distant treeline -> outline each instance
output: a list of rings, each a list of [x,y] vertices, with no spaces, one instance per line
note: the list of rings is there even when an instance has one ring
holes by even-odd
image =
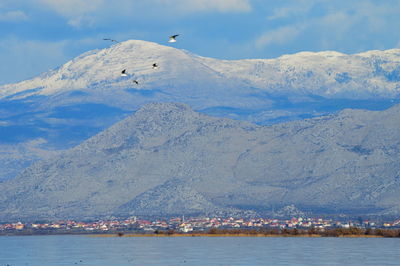
[[[223,229],[213,228],[204,233],[214,235],[250,235],[283,236],[314,236],[331,237],[354,236],[368,236],[391,237],[400,237],[400,229],[375,229],[369,228],[365,229],[354,227],[348,228],[341,228],[323,229],[323,230],[314,228],[306,229],[299,229],[295,228],[291,229],[272,229],[268,228],[256,229]]]
[[[307,229],[299,229],[295,228],[291,229],[266,228],[256,229],[228,229],[212,228],[207,231],[195,231],[184,233],[180,231],[176,231],[171,229],[167,230],[157,230],[152,233],[140,234],[127,234],[124,232],[117,233],[117,236],[160,236],[237,236],[256,236],[261,237],[266,236],[299,237],[371,237],[400,237],[400,229],[375,229],[369,228],[365,229],[354,227],[344,228],[320,229],[313,228]]]
[[[307,229],[287,228],[282,229],[276,228],[265,228],[253,229],[247,228],[237,229],[227,228],[223,229],[219,228],[213,228],[203,231],[194,231],[186,233],[174,229],[162,230],[156,230],[153,232],[145,232],[138,230],[110,230],[106,232],[100,230],[96,231],[74,230],[33,230],[11,231],[0,231],[0,236],[5,235],[64,235],[75,234],[92,235],[125,236],[178,236],[257,236],[264,237],[262,236],[303,237],[386,237],[400,237],[400,229],[383,229],[379,228],[375,229],[369,228],[365,229],[363,228],[351,227],[349,228],[337,228],[323,229],[311,228]]]

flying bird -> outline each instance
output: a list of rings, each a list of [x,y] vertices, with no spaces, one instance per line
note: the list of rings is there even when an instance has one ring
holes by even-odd
[[[158,64],[156,63],[155,62],[152,66],[153,69],[158,69]]]
[[[139,82],[137,80],[133,80],[133,84],[134,83],[137,85],[139,85]]]
[[[126,73],[126,69],[124,69],[123,71],[122,69],[121,76],[121,77],[125,77],[129,75]]]
[[[169,37],[169,41],[167,41],[171,43],[176,42],[176,37],[180,36],[179,35],[178,33],[177,35],[173,35]]]
[[[108,41],[114,42],[118,43],[119,42],[115,40],[110,38],[103,38],[103,40]]]

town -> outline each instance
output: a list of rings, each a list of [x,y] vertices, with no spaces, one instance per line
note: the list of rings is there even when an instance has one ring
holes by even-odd
[[[338,228],[345,229],[355,228],[362,229],[400,229],[400,219],[389,222],[379,222],[360,219],[356,221],[336,221],[331,219],[315,218],[305,218],[299,217],[283,220],[279,219],[257,218],[246,219],[242,218],[200,217],[190,217],[192,218],[179,217],[164,219],[147,220],[134,217],[121,220],[116,219],[112,220],[102,220],[87,222],[70,220],[66,220],[54,222],[43,222],[27,223],[17,222],[0,224],[0,235],[17,234],[29,234],[33,235],[38,234],[90,234],[126,232],[132,233],[151,234],[164,232],[185,233],[193,233],[210,232],[211,229],[230,230],[259,230],[263,229],[288,230],[292,229],[325,231],[325,230]]]

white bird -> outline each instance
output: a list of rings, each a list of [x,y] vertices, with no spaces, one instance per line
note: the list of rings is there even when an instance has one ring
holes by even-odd
[[[153,69],[158,69],[158,64],[156,63],[155,62],[152,66]]]
[[[179,35],[178,33],[177,35],[173,35],[169,37],[169,41],[167,41],[171,43],[176,42],[176,37],[180,36]]]
[[[123,71],[122,69],[121,76],[121,77],[125,77],[129,75],[126,73],[126,69],[124,69]]]

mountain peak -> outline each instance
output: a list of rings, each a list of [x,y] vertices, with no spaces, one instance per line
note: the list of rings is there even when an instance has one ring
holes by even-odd
[[[115,44],[105,49],[97,49],[84,53],[54,70],[51,70],[33,79],[14,84],[9,84],[2,87],[0,91],[0,97],[16,95],[16,98],[21,98],[33,95],[46,95],[48,96],[68,91],[81,90],[87,90],[88,88],[113,89],[128,88],[135,87],[131,80],[140,78],[139,82],[141,88],[143,88],[144,82],[144,78],[156,72],[152,68],[152,63],[157,63],[163,66],[163,71],[167,70],[166,65],[170,65],[174,59],[178,60],[178,57],[187,56],[184,52],[178,49],[146,41],[138,40],[130,40]],[[120,73],[124,68],[129,76],[126,78],[121,78]]]
[[[199,98],[209,102],[210,97],[217,98],[212,105],[243,107],[243,95],[253,95],[258,91],[266,93],[287,93],[301,95],[315,95],[330,98],[342,98],[361,99],[398,97],[400,77],[399,70],[400,54],[399,49],[383,51],[373,51],[352,55],[348,55],[334,51],[312,52],[302,52],[290,55],[284,55],[276,59],[244,60],[220,60],[197,56],[181,49],[141,40],[128,40],[103,49],[97,49],[83,54],[56,69],[33,79],[0,87],[0,97],[10,97],[14,99],[21,99],[34,95],[49,96],[74,91],[84,91],[99,101],[99,94],[107,95],[111,93],[121,94],[121,91],[128,90],[132,93],[152,97],[157,92],[166,101],[176,101],[189,103],[194,102],[199,103]],[[266,103],[248,99],[253,108],[261,108]],[[120,74],[124,68],[128,75],[122,78]],[[155,70],[152,66],[155,62],[160,67]],[[385,60],[377,60],[376,57],[381,57]],[[138,84],[131,83],[137,79]],[[210,107],[200,104],[202,108]],[[233,97],[241,97],[239,101]],[[187,99],[181,99],[185,94]],[[160,101],[158,98],[150,101]],[[126,93],[122,98],[127,99]]]
[[[108,48],[103,49],[105,53],[109,52],[112,53],[124,51],[122,52],[129,52],[136,53],[134,52],[153,51],[163,51],[170,50],[168,51],[177,50],[176,48],[171,47],[152,42],[140,40],[128,40],[113,45]],[[132,49],[137,49],[135,50],[130,50]]]
[[[159,44],[154,42],[142,40],[132,39],[124,41],[123,41],[112,46],[136,46],[153,47],[167,47],[167,46]]]

